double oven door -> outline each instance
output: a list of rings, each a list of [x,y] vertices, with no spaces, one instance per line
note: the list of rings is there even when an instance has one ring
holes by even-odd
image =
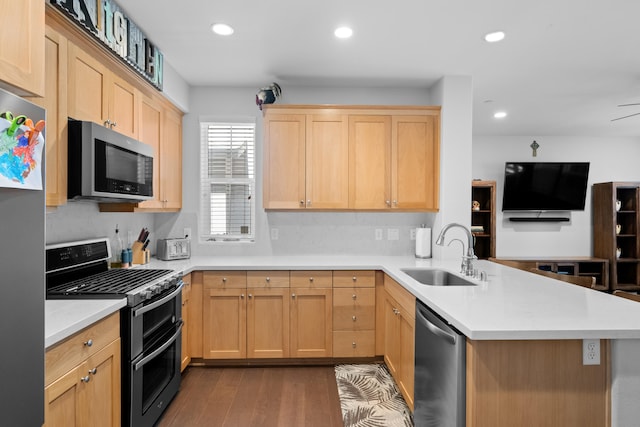
[[[129,426],[140,427],[153,426],[157,421],[178,391],[180,384],[181,335],[182,331],[181,302],[182,280],[177,288],[166,292],[149,301],[134,307],[126,308],[122,317],[123,348],[122,421],[123,427]]]

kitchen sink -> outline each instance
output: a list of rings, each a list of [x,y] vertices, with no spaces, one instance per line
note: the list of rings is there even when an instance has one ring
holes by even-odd
[[[400,270],[422,284],[433,286],[476,286],[476,284],[461,276],[452,273],[446,270],[427,268],[408,268]]]

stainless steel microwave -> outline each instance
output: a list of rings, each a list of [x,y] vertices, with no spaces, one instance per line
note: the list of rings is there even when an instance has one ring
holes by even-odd
[[[151,146],[130,138],[111,129],[92,122],[68,119],[68,199],[92,199],[103,202],[136,202],[151,199],[153,195],[153,150]]]

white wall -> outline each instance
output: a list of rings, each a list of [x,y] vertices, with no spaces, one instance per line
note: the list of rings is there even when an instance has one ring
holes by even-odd
[[[191,89],[189,113],[183,121],[183,210],[178,214],[156,215],[156,231],[159,236],[181,236],[184,227],[191,227],[195,236],[198,228],[199,118],[204,117],[255,117],[257,124],[256,243],[213,243],[199,244],[193,241],[192,252],[199,255],[342,254],[362,254],[405,255],[414,253],[415,243],[409,239],[410,230],[424,223],[432,227],[438,215],[454,217],[458,209],[454,200],[460,196],[460,206],[467,206],[466,199],[470,198],[470,168],[457,179],[442,179],[441,205],[445,194],[457,194],[443,205],[443,214],[415,213],[362,213],[350,212],[330,213],[308,212],[265,212],[262,208],[262,115],[255,104],[256,88],[200,87]],[[460,161],[470,166],[471,78],[447,78],[440,82],[432,93],[427,88],[403,88],[283,87],[284,96],[278,103],[296,104],[405,105],[443,105],[442,152],[447,152],[447,144],[457,144],[451,152],[461,152],[459,156],[450,155],[441,159],[441,171],[456,170]],[[399,228],[400,240],[392,241],[386,239],[388,228]],[[385,240],[376,241],[373,234],[378,227],[384,230]],[[270,240],[270,228],[278,228],[279,240]],[[459,221],[469,221],[467,208]],[[462,132],[456,130],[459,123],[464,123]],[[460,248],[455,248],[455,256],[460,256]]]
[[[546,136],[542,137],[518,136],[474,136],[472,164],[473,178],[492,180],[497,181],[496,252],[497,257],[517,256],[592,256],[591,184],[599,182],[618,181],[640,181],[640,169],[637,164],[640,157],[640,138],[615,138]],[[569,223],[509,223],[508,218],[517,214],[502,212],[502,199],[504,179],[504,165],[506,161],[589,161],[590,166],[587,197],[584,211],[567,213],[570,218]],[[532,157],[532,151],[529,146],[535,139],[540,146],[537,151],[537,157]]]

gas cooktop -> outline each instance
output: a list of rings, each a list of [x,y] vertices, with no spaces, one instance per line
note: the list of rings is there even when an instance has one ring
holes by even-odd
[[[181,273],[168,269],[146,269],[142,268],[120,269],[109,269],[108,262],[110,256],[109,241],[107,238],[79,241],[46,246],[46,279],[47,299],[112,299],[127,298],[127,305],[132,306],[154,299],[159,295],[176,290],[181,284]]]

